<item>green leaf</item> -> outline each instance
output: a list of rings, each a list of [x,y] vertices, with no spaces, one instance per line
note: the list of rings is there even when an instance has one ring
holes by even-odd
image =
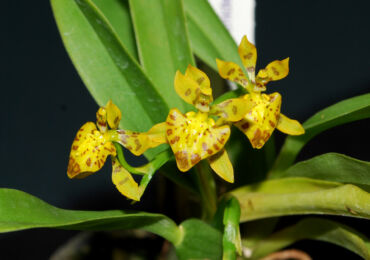
[[[178,255],[179,259],[185,259],[183,260],[192,259],[222,259],[222,234],[218,230],[214,228],[202,221],[195,219],[191,219],[183,222],[180,226],[180,228],[183,233],[183,239],[180,243],[176,245],[176,251]]]
[[[309,239],[329,242],[345,248],[359,255],[365,259],[370,259],[370,240],[363,235],[346,226],[331,220],[316,218],[306,218],[294,225],[283,229],[273,234],[267,238],[261,241],[252,248],[248,248],[253,254],[247,259],[259,259],[271,253],[279,250],[303,239]]]
[[[202,221],[194,219],[188,220],[178,226],[170,219],[163,215],[150,213],[118,210],[98,211],[85,211],[67,210],[54,207],[39,199],[29,194],[18,190],[2,188],[0,191],[0,233],[15,231],[34,228],[53,228],[71,230],[88,230],[93,231],[112,230],[135,229],[142,229],[161,236],[174,244],[178,255],[180,259],[205,259],[221,259],[222,253],[222,236],[220,232]]]
[[[309,160],[297,163],[284,172],[280,177],[305,177],[330,181],[354,184],[368,191],[370,190],[370,180],[369,176],[370,172],[370,163],[352,158],[345,155],[334,153],[328,153],[313,158]]]
[[[103,107],[110,98],[121,109],[123,116],[120,126],[127,129],[142,131],[146,131],[154,124],[165,120],[168,112],[168,108],[162,97],[158,94],[154,86],[144,73],[140,67],[120,40],[117,33],[112,27],[109,21],[91,0],[52,0],[51,2],[55,18],[66,49],[86,86],[99,105]]]
[[[364,191],[355,185],[338,183],[299,177],[287,178],[274,180],[270,180],[239,188],[229,193],[236,197],[239,201],[241,209],[241,222],[271,217],[302,214],[324,214],[348,216],[362,218],[370,218],[370,194]]]
[[[229,260],[236,259],[236,251],[240,256],[242,253],[241,239],[239,226],[240,212],[240,208],[239,203],[237,199],[232,197],[226,202],[226,206],[224,212],[223,222],[224,226],[223,243],[223,260]]]
[[[138,59],[135,39],[135,35],[133,30],[133,26],[131,20],[131,16],[129,11],[128,0],[103,0],[105,1],[97,0],[92,0],[96,6],[104,15],[108,20],[112,27],[116,33],[118,38],[123,44],[130,55],[137,60]]]
[[[191,46],[196,55],[212,68],[217,71],[216,57],[223,60],[235,62],[237,64],[244,70],[245,69],[239,56],[235,42],[228,31],[218,17],[208,2],[209,1],[189,0],[184,0],[184,7],[187,18],[187,22]],[[248,75],[245,70],[245,75]]]
[[[77,211],[60,209],[50,205],[33,196],[21,191],[10,189],[0,189],[0,233],[35,228],[55,228],[73,230],[109,230],[132,229],[136,228],[146,230],[155,234],[159,235],[176,244],[183,238],[180,230],[173,221],[161,214],[157,214],[138,212],[132,212],[120,210],[100,211]]]
[[[340,102],[322,110],[314,115],[303,124],[306,131],[305,135],[297,136],[288,136],[280,152],[270,173],[271,178],[281,175],[283,171],[293,164],[296,157],[305,144],[319,133],[336,126],[370,117],[370,94],[363,95],[348,99]]]
[[[134,0],[130,2],[130,8],[134,26],[139,53],[140,61],[147,74],[154,82],[157,90],[164,98],[171,108],[176,107],[184,112],[185,104],[175,91],[174,86],[174,79],[176,71],[179,70],[184,73],[189,64],[194,65],[194,61],[190,47],[185,23],[185,19],[181,0],[159,0],[155,1],[139,0]]]

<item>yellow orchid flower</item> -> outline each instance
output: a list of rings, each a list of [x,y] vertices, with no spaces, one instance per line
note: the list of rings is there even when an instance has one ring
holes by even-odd
[[[170,110],[166,122],[166,138],[174,154],[179,170],[185,172],[189,170],[201,160],[208,158],[211,168],[222,178],[229,182],[234,182],[233,168],[226,151],[223,148],[230,135],[230,126],[227,124],[219,124],[209,117],[210,104],[213,100],[209,79],[205,73],[189,64],[184,76],[179,70],[176,74],[174,83],[177,94],[186,102],[195,106],[199,112],[188,112],[184,115],[176,108]],[[232,106],[240,100],[234,99],[216,111],[231,120],[235,119],[240,120],[243,116],[243,111],[233,111]]]
[[[112,161],[112,180],[121,194],[133,200],[139,201],[142,191],[131,175],[118,161],[116,157],[116,149],[113,142],[120,143],[136,155],[140,155],[149,148],[164,142],[164,134],[158,133],[158,129],[163,128],[164,124],[155,125],[148,133],[137,133],[132,131],[116,130],[121,119],[121,113],[118,107],[109,101],[105,107],[100,107],[96,114],[97,120],[96,126],[93,122],[86,122],[78,131],[72,145],[67,172],[68,178],[84,178],[101,169],[109,155],[111,155]]]
[[[299,135],[304,134],[304,129],[298,121],[290,119],[280,113],[281,101],[281,95],[277,92],[270,94],[262,94],[261,91],[266,91],[266,84],[271,81],[279,80],[287,76],[289,72],[289,58],[282,60],[276,60],[272,62],[258,72],[257,76],[255,76],[255,68],[257,57],[257,51],[255,46],[249,42],[246,36],[244,36],[239,46],[238,51],[243,64],[248,74],[248,79],[239,66],[232,62],[227,62],[217,59],[217,64],[220,76],[237,83],[243,86],[250,93],[243,96],[244,102],[249,104],[244,105],[249,108],[249,112],[244,115],[243,119],[234,123],[249,139],[253,147],[258,149],[263,147],[271,135],[275,128],[287,134],[294,135]],[[217,110],[219,105],[211,110]]]

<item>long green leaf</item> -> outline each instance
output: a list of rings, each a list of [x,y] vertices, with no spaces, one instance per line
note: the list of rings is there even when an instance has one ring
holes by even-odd
[[[154,123],[164,121],[168,112],[168,108],[162,97],[159,95],[151,82],[146,76],[135,60],[129,53],[120,40],[116,31],[112,27],[108,20],[91,0],[52,0],[51,2],[59,30],[65,46],[75,66],[86,86],[99,105],[104,105],[110,99],[119,106],[123,113],[123,117],[120,126],[134,130],[145,131],[149,129]]]
[[[159,0],[155,1],[139,0],[130,1],[130,8],[136,35],[140,61],[147,74],[153,81],[157,87],[158,92],[163,96],[171,108],[176,107],[185,112],[184,107],[185,103],[181,99],[176,93],[174,89],[174,77],[177,70],[184,72],[189,64],[194,65],[194,62],[188,39],[185,23],[185,18],[181,0]]]
[[[210,259],[214,260],[218,259],[222,259],[222,234],[218,230],[214,228],[202,221],[195,219],[191,219],[183,222],[180,227],[183,233],[183,239],[180,243],[176,245],[176,251],[178,255],[179,259]]]
[[[370,242],[368,238],[348,227],[337,222],[318,218],[307,218],[294,225],[283,229],[273,234],[267,238],[261,241],[252,248],[248,248],[252,254],[246,259],[259,259],[271,253],[279,250],[303,239],[309,239],[323,241],[335,244],[343,247],[359,255],[365,259],[370,259]]]
[[[96,6],[104,15],[108,20],[114,30],[117,34],[117,36],[131,56],[137,60],[138,59],[137,54],[137,50],[133,28],[131,20],[131,16],[129,11],[128,0],[103,0],[105,1],[97,0],[92,0]]]
[[[75,230],[114,230],[140,228],[161,236],[175,244],[178,244],[182,238],[182,234],[180,230],[173,221],[161,214],[157,214],[138,212],[131,212],[119,210],[103,211],[79,211],[59,209],[46,203],[35,197],[21,191],[10,189],[0,189],[0,232],[7,232],[35,228],[55,228]]]
[[[94,231],[109,230],[138,229],[142,229],[161,236],[174,244],[178,255],[180,259],[221,259],[222,253],[222,235],[218,230],[199,220],[191,219],[184,222],[178,226],[170,219],[163,215],[159,214],[119,210],[99,211],[85,211],[67,210],[54,207],[39,199],[24,192],[12,189],[1,188],[0,191],[0,233],[15,231],[34,228],[54,228],[72,230],[90,230]]]
[[[288,136],[280,152],[270,173],[271,178],[272,177],[281,175],[284,170],[291,166],[300,151],[306,143],[318,134],[330,128],[343,124],[370,117],[370,94],[363,95],[348,99],[340,102],[320,111],[306,121],[303,125],[306,131],[305,135],[299,136]]]
[[[208,2],[203,0],[184,0],[184,6],[187,18],[187,22],[189,30],[189,35],[192,48],[196,55],[211,67],[217,71],[216,58],[222,59],[228,61],[232,61],[238,64],[243,70],[244,67],[238,53],[236,45],[230,34],[218,17]]]
[[[333,153],[328,153],[313,158],[309,160],[297,163],[284,172],[280,177],[305,177],[330,181],[354,184],[368,191],[370,190],[370,163],[352,158],[341,154]]]
[[[362,218],[370,218],[370,194],[355,186],[350,184],[342,184],[338,183],[298,177],[286,178],[266,181],[236,189],[230,193],[239,200],[241,209],[241,222],[264,218],[279,216],[303,214],[327,214],[347,216]]]

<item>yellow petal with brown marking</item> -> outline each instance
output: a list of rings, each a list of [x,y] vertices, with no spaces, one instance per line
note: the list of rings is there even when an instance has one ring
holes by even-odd
[[[211,168],[223,179],[228,182],[233,183],[234,181],[234,170],[227,153],[225,149],[223,149],[223,150],[216,154],[210,157],[209,160]]]
[[[105,162],[108,155],[116,155],[116,151],[114,146],[112,142],[110,142],[109,137],[105,134],[103,134],[97,130],[95,124],[91,122],[86,122],[80,129],[77,133],[73,143],[71,149],[68,167],[67,172],[69,178],[83,178],[97,171],[102,168]]]
[[[291,119],[282,114],[280,114],[279,119],[277,125],[277,129],[282,132],[291,135],[301,135],[305,133],[305,131],[302,125],[296,120]]]
[[[278,119],[279,119],[281,103],[281,95],[278,93],[274,93],[270,95],[255,93],[253,95],[249,94],[243,97],[250,102],[254,102],[255,106],[249,111],[243,119],[235,124],[247,137],[250,141],[253,148],[261,149],[268,140],[276,127]]]
[[[150,147],[152,148],[164,143],[167,143],[166,130],[166,122],[163,122],[155,125],[146,133],[149,138],[150,142]]]
[[[107,116],[107,120],[109,125],[111,129],[117,129],[121,119],[122,115],[120,109],[110,100],[109,100],[106,106]]]
[[[220,151],[224,146],[230,135],[230,128],[228,125],[216,126],[214,120],[208,117],[207,113],[197,112],[199,113],[189,112],[184,115],[177,109],[171,109],[166,121],[167,125],[167,129],[166,133],[168,141],[175,156],[178,168],[184,172],[190,169],[201,160],[213,155]]]
[[[212,94],[212,90],[210,87],[208,78],[203,72],[203,76],[199,76],[200,72],[199,70],[193,67],[188,67],[186,75],[184,75],[179,71],[176,72],[174,84],[177,94],[186,102],[195,106],[199,110],[205,112],[209,112],[209,105],[213,100]]]
[[[249,42],[246,36],[245,35],[242,39],[240,44],[238,48],[239,55],[243,63],[243,64],[247,71],[250,80],[253,82],[255,81],[255,69],[257,57],[257,52],[256,48],[253,44]]]
[[[227,121],[234,122],[239,121],[254,107],[255,103],[253,102],[252,102],[247,101],[249,100],[242,97],[240,98],[228,99],[224,101],[219,104],[212,106],[211,109],[210,113],[219,116],[223,118]]]
[[[139,201],[141,196],[141,193],[137,183],[135,181],[132,176],[118,161],[115,157],[112,157],[112,182],[113,182],[120,193],[130,199],[137,201]]]
[[[247,88],[248,84],[248,81],[240,66],[232,62],[227,62],[217,59],[216,60],[219,71],[220,76],[225,79],[235,82],[241,85],[246,88]]]
[[[265,69],[261,69],[258,73],[256,79],[257,85],[265,85],[270,81],[274,81],[279,80],[286,77],[289,73],[289,58],[287,58],[281,61],[279,60],[276,60],[268,64]]]
[[[96,113],[97,125],[100,131],[103,133],[107,131],[107,112],[105,108],[104,107],[100,107]]]
[[[165,133],[166,129],[166,123],[164,122],[155,125],[147,132],[144,133],[131,131],[129,130],[125,130],[109,131],[110,137],[111,140],[119,143],[129,150],[132,153],[137,156],[141,155],[147,150],[155,147],[159,145],[167,142]]]
[[[144,133],[137,132],[128,130],[118,130],[111,134],[111,136],[112,140],[117,142],[124,146],[126,148],[132,153],[137,156],[142,155],[146,150],[150,148],[150,140],[148,136]]]

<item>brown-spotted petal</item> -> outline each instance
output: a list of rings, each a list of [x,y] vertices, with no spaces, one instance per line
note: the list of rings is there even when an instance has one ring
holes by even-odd
[[[104,107],[100,107],[96,113],[97,125],[100,131],[100,132],[105,133],[107,130],[107,112],[105,108]]]
[[[120,109],[110,100],[109,100],[106,106],[107,117],[108,125],[109,125],[111,129],[117,129],[121,119],[122,115]]]
[[[281,60],[276,60],[268,64],[265,69],[261,69],[258,73],[256,79],[257,85],[260,85],[265,86],[268,82],[273,81],[279,80],[286,77],[288,75],[289,71],[289,58],[284,59],[280,61]]]
[[[239,55],[243,63],[243,64],[247,71],[250,80],[253,82],[255,81],[255,69],[257,57],[257,52],[256,48],[253,44],[249,42],[246,36],[245,35],[242,39],[240,44],[238,48]]]
[[[278,119],[279,119],[281,103],[281,95],[278,93],[274,93],[270,95],[255,93],[249,94],[243,97],[251,102],[255,102],[255,106],[249,111],[243,119],[235,124],[247,137],[250,141],[253,148],[261,149],[268,140],[276,127]]]
[[[91,122],[87,122],[81,127],[77,133],[72,145],[70,154],[68,167],[67,172],[69,178],[83,178],[101,169],[105,162],[108,155],[116,156],[116,151],[114,146],[112,142],[110,142],[108,136],[105,134],[103,134],[97,130],[95,124]]]
[[[244,118],[245,115],[253,108],[255,104],[254,102],[250,102],[246,99],[242,97],[238,98],[228,99],[218,104],[211,107],[210,113],[221,117],[225,119],[226,121],[235,122],[239,121]]]
[[[206,74],[195,68],[189,65],[188,69],[186,74],[184,75],[179,71],[176,72],[175,79],[174,83],[177,94],[186,102],[195,106],[199,110],[205,112],[209,112],[209,105],[213,100],[212,94],[212,90],[210,86],[209,80]]]
[[[305,131],[302,125],[296,120],[291,119],[280,113],[276,128],[280,131],[287,134],[292,135],[301,135],[305,133]]]
[[[138,185],[135,181],[132,176],[119,162],[116,158],[117,157],[112,157],[112,182],[113,182],[120,193],[130,199],[137,201],[139,201],[141,196],[141,192]]]
[[[217,59],[216,60],[219,71],[219,75],[223,78],[232,81],[241,85],[245,88],[249,87],[248,86],[248,81],[240,66],[232,62],[227,62]]]
[[[223,150],[216,154],[210,157],[209,158],[210,165],[211,167],[216,173],[218,175],[223,179],[228,182],[233,183],[234,181],[234,170],[227,153],[225,149],[223,149]]]
[[[175,156],[178,168],[184,172],[190,169],[201,160],[213,155],[221,150],[230,136],[230,128],[228,125],[216,126],[214,120],[208,117],[207,113],[197,112],[199,113],[189,112],[184,116],[178,109],[171,109],[167,118],[167,129],[166,133],[168,141]]]

